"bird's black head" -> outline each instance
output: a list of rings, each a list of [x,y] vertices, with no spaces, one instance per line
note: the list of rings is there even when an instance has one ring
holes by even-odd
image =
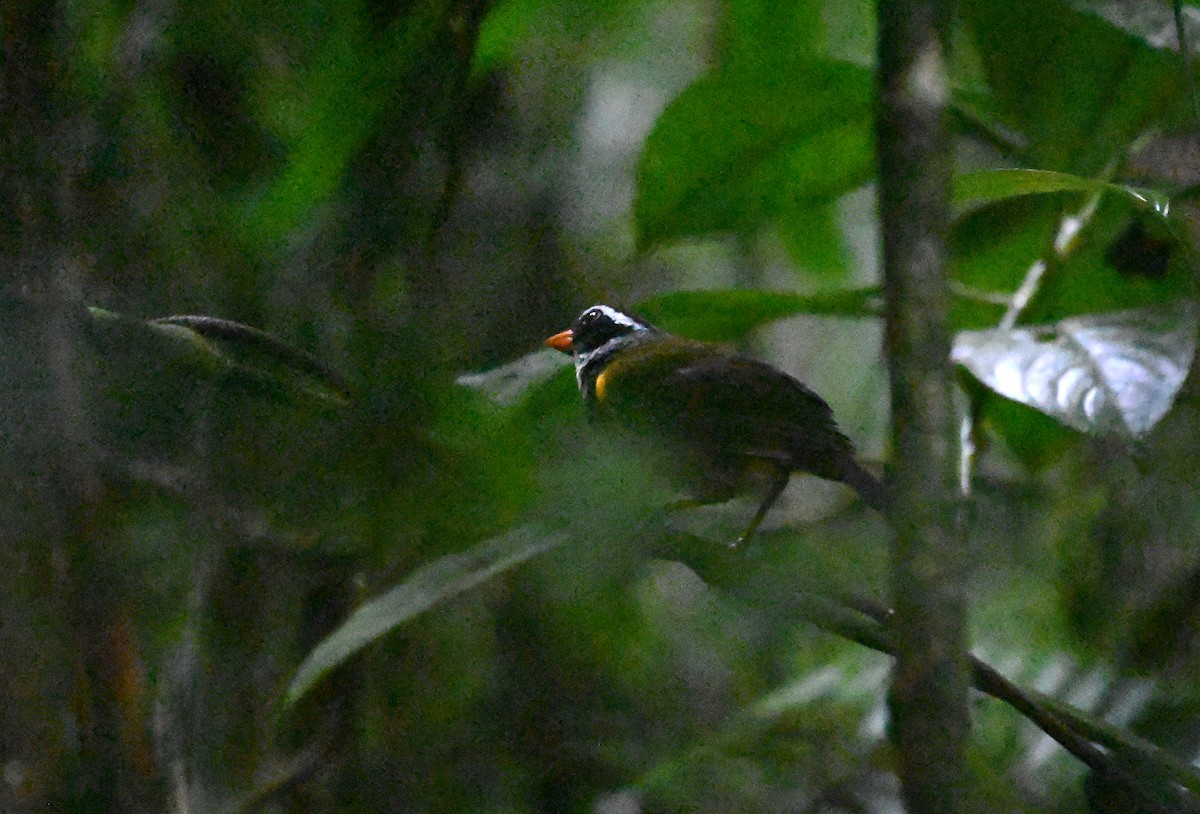
[[[611,340],[641,331],[654,331],[653,327],[606,305],[596,305],[582,312],[572,325],[572,351],[577,355],[585,355],[603,346]]]
[[[546,343],[549,347],[574,356],[578,384],[587,402],[592,393],[596,379],[612,358],[623,349],[631,345],[663,335],[660,330],[651,325],[605,305],[595,305],[582,312],[570,328],[546,339]]]
[[[577,317],[571,328],[546,339],[547,346],[568,354],[573,354],[577,359],[590,357],[593,353],[613,341],[639,334],[648,336],[661,333],[657,328],[606,305],[596,305],[587,309]]]

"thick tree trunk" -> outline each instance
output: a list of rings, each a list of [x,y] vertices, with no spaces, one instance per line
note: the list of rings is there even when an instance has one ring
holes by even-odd
[[[946,73],[951,13],[949,0],[881,0],[879,7],[880,102],[878,131],[880,171],[879,190],[883,235],[887,303],[885,341],[891,381],[894,457],[890,514],[895,530],[893,578],[897,656],[891,694],[894,737],[906,803],[912,813],[968,811],[967,745],[969,730],[966,606],[962,582],[964,557],[957,528],[956,460],[952,440],[955,436],[945,265],[945,240],[949,219],[949,190],[954,165],[945,109],[948,92]]]

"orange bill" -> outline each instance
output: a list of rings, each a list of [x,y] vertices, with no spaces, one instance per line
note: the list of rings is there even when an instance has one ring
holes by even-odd
[[[572,352],[573,342],[573,333],[571,329],[567,329],[556,334],[546,339],[545,344],[549,347],[564,353],[568,354]]]

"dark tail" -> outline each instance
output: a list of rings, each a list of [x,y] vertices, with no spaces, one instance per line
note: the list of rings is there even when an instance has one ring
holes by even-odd
[[[848,456],[843,463],[840,479],[858,493],[867,505],[880,512],[884,512],[888,498],[887,490],[884,484],[860,465],[854,458]]]

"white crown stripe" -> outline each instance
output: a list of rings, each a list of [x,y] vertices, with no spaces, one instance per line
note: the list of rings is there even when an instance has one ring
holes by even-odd
[[[598,305],[588,310],[599,311],[616,324],[633,328],[635,330],[647,330],[648,326],[617,310],[605,305]]]

